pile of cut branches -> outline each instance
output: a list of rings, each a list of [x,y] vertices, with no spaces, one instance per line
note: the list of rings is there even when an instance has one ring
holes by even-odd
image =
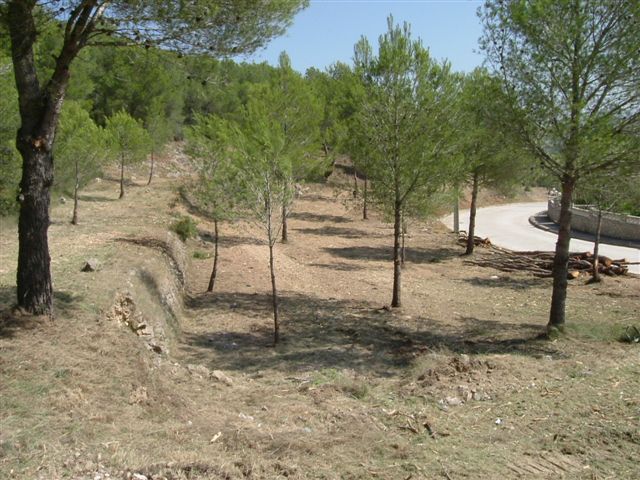
[[[489,244],[485,255],[465,260],[467,264],[490,267],[506,272],[528,272],[538,277],[548,277],[552,275],[554,252],[544,251],[513,251]],[[593,271],[594,257],[590,252],[575,252],[569,254],[569,270],[568,279],[576,279],[582,274],[589,274]],[[628,266],[635,263],[622,259],[615,260],[604,256],[598,256],[598,269],[600,273],[610,276],[624,275],[628,273]]]

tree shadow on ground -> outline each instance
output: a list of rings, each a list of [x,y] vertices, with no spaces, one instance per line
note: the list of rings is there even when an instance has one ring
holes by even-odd
[[[114,192],[114,197],[107,197],[102,195],[98,195],[80,194],[77,199],[81,202],[114,202],[118,200],[117,196],[119,192]]]
[[[366,303],[322,298],[287,292],[281,296],[281,343],[275,348],[269,348],[272,344],[271,296],[263,294],[222,293],[195,296],[188,299],[185,305],[201,318],[207,309],[214,313],[210,321],[215,323],[215,313],[225,314],[232,313],[247,321],[245,329],[236,331],[224,331],[217,329],[204,333],[184,333],[184,351],[192,360],[218,369],[256,373],[266,369],[274,369],[286,372],[314,371],[325,368],[352,369],[362,373],[386,376],[397,374],[398,370],[411,364],[418,356],[431,351],[474,354],[513,353],[538,357],[558,353],[550,343],[542,341],[543,326],[531,324],[516,324],[466,317],[459,325],[450,325],[427,318],[419,318],[407,323],[393,311],[376,309]]]
[[[331,263],[327,264],[317,263],[312,263],[307,266],[314,267],[328,269],[339,271],[359,271],[364,269],[365,267],[356,264],[342,263]]]
[[[254,238],[253,237],[234,235],[227,235],[222,232],[219,235],[219,246],[224,247],[232,247],[244,245],[262,245],[267,246],[267,242],[263,240]],[[205,242],[213,244],[214,242],[214,237],[212,233],[200,229],[198,232],[199,237]]]
[[[546,287],[550,284],[548,279],[535,277],[523,278],[516,278],[501,276],[497,278],[489,278],[475,277],[462,280],[475,286],[498,288],[510,288],[514,290],[520,290],[534,288]]]
[[[361,246],[347,247],[330,247],[324,248],[325,251],[335,256],[347,259],[358,260],[389,261],[393,260],[393,249],[391,245],[380,247]],[[454,249],[444,247],[440,248],[407,247],[405,250],[405,258],[407,262],[420,264],[429,263],[436,263],[459,256],[459,251]]]
[[[323,226],[325,227],[313,228],[295,228],[295,230],[305,234],[327,236],[336,236],[349,239],[370,238],[380,238],[386,236],[354,228],[348,228],[329,226]]]
[[[20,330],[31,330],[36,328],[46,322],[50,321],[49,316],[36,316],[23,313],[16,309],[16,287],[1,286],[0,289],[0,338],[13,338]],[[54,317],[60,315],[67,316],[73,313],[76,308],[76,304],[82,301],[83,296],[63,291],[54,291]]]
[[[293,212],[289,214],[289,218],[303,221],[312,222],[318,222],[341,223],[347,223],[351,222],[351,219],[342,216],[323,214],[319,214],[308,212]]]

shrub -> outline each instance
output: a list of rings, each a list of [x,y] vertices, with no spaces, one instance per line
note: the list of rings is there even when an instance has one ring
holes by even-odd
[[[173,224],[171,228],[180,238],[183,242],[190,238],[197,236],[197,232],[196,223],[191,217],[187,216],[183,216]]]

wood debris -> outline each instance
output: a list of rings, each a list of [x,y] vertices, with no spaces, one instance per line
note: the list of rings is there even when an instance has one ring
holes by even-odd
[[[487,255],[467,259],[465,263],[479,266],[492,267],[504,272],[528,272],[537,277],[551,277],[555,252],[545,251],[514,251],[493,245],[486,239],[488,243],[483,245],[487,246]],[[591,252],[573,252],[569,254],[568,272],[568,279],[576,279],[582,274],[589,274],[593,271],[594,257]],[[604,256],[598,256],[598,269],[600,273],[610,276],[626,275],[628,271],[628,265],[634,264],[624,259],[614,259]]]

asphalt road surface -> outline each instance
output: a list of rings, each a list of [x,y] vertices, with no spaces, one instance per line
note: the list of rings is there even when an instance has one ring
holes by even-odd
[[[537,250],[554,251],[557,238],[556,234],[535,227],[529,223],[529,217],[547,209],[547,202],[537,202],[533,203],[516,203],[477,209],[475,235],[484,238],[489,237],[492,243],[502,247],[522,251]],[[631,262],[640,262],[640,249],[600,243],[600,254],[615,259],[625,258]],[[593,250],[593,242],[572,238],[570,244],[570,251],[581,252]],[[468,227],[469,210],[460,210],[460,229],[466,231]],[[449,215],[442,220],[449,228],[453,229],[453,215]],[[629,271],[640,275],[640,265],[631,265]]]

